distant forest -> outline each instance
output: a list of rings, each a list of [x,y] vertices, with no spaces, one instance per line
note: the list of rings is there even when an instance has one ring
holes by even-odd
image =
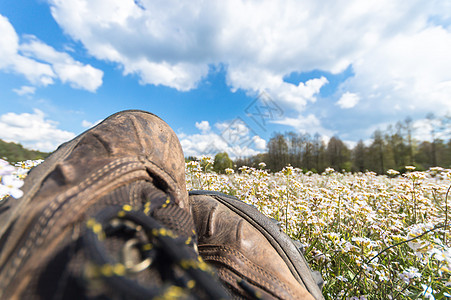
[[[44,159],[49,155],[49,153],[32,150],[25,149],[22,145],[16,143],[10,142],[6,142],[0,139],[0,158],[7,160],[11,163],[15,163],[19,161],[31,160]]]
[[[373,171],[379,174],[383,174],[390,169],[394,169],[403,172],[406,165],[413,165],[418,170],[425,170],[431,167],[438,166],[451,169],[451,140],[449,136],[451,125],[451,117],[436,118],[432,115],[428,115],[431,127],[429,141],[418,141],[413,139],[414,130],[411,118],[387,127],[385,131],[377,130],[372,134],[372,142],[367,147],[361,139],[353,149],[349,149],[339,137],[333,137],[325,144],[318,133],[314,135],[291,132],[274,134],[267,145],[267,153],[259,154],[253,157],[237,159],[234,163],[238,167],[245,165],[257,167],[259,162],[265,162],[270,171],[278,171],[288,164],[294,167],[301,168],[306,171],[323,172],[327,167],[331,167],[338,171],[363,172],[367,170]],[[438,137],[448,135],[446,140]]]

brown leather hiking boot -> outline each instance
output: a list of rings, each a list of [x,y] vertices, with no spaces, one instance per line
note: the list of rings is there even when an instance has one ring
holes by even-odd
[[[113,115],[74,139],[62,145],[40,165],[32,170],[25,181],[23,197],[17,200],[10,198],[0,207],[0,299],[148,299],[162,294],[171,297],[196,294],[201,298],[218,298],[226,295],[222,288],[212,280],[209,267],[199,258],[194,250],[196,242],[192,218],[189,213],[188,196],[185,185],[184,158],[180,144],[176,136],[167,124],[153,114],[141,111],[125,111]]]
[[[273,222],[262,214],[254,207],[244,203],[236,198],[216,192],[198,191],[192,191],[189,200],[198,236],[198,250],[203,259],[215,267],[221,280],[234,298],[254,299],[259,297],[273,299],[323,299],[318,283],[319,278],[315,279],[302,254],[288,236]]]

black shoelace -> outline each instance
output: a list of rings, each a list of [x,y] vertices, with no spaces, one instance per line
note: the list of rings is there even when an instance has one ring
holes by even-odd
[[[223,287],[214,278],[214,273],[210,266],[201,259],[188,245],[193,243],[191,238],[178,237],[174,232],[166,228],[153,218],[140,211],[131,209],[127,204],[123,206],[110,206],[102,210],[94,217],[89,219],[86,224],[87,228],[86,233],[83,238],[84,245],[92,266],[96,269],[96,276],[114,291],[129,298],[138,299],[166,298],[175,299],[190,299],[197,298],[193,292],[194,287],[209,299],[225,299],[229,298]],[[171,272],[175,265],[184,272],[184,276],[172,276],[173,280],[169,280],[160,285],[142,285],[135,280],[127,277],[127,267],[121,262],[115,261],[108,253],[103,241],[115,231],[122,230],[128,226],[115,226],[111,224],[115,220],[121,222],[130,222],[145,233],[148,242],[140,244],[142,257],[150,261],[160,254],[165,258],[163,263],[166,271]],[[146,267],[152,267],[151,263]]]

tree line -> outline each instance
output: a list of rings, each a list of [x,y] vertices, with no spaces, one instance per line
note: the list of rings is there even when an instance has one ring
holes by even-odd
[[[292,166],[315,172],[323,172],[327,167],[331,167],[338,171],[362,172],[369,170],[383,175],[388,169],[394,169],[403,172],[406,165],[416,166],[417,170],[425,170],[430,167],[439,166],[451,169],[451,140],[449,136],[451,122],[449,117],[437,118],[430,113],[427,117],[429,141],[418,141],[413,138],[414,130],[412,119],[408,117],[403,121],[387,127],[384,131],[378,129],[373,132],[370,145],[366,144],[361,140],[351,149],[337,136],[332,137],[326,144],[319,134],[314,134],[289,132],[273,134],[267,145],[267,152],[252,157],[236,159],[235,165],[238,169],[241,165],[256,166],[261,162],[265,162],[270,171],[278,171],[289,164]],[[444,140],[443,136],[449,138]]]

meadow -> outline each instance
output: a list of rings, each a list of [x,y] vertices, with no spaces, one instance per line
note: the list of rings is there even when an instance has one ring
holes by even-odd
[[[451,297],[451,250],[449,246],[449,228],[444,224],[449,224],[447,196],[451,182],[451,169],[433,168],[425,172],[418,172],[407,165],[408,172],[402,175],[390,169],[384,177],[373,172],[359,173],[339,173],[330,168],[320,175],[287,166],[281,172],[269,173],[265,168],[265,164],[261,163],[259,168],[241,167],[237,173],[230,169],[223,175],[207,171],[212,160],[204,156],[200,162],[193,161],[186,164],[188,189],[204,189],[218,191],[235,196],[247,203],[256,206],[263,214],[276,220],[292,239],[300,241],[306,258],[312,269],[320,271],[325,282],[323,293],[327,299],[439,299]]]
[[[323,293],[326,299],[432,299],[451,298],[451,256],[449,228],[448,195],[451,182],[451,169],[432,168],[425,172],[416,172],[413,167],[406,167],[410,171],[402,175],[392,169],[382,176],[372,172],[360,173],[339,173],[330,168],[320,175],[287,166],[281,172],[271,173],[265,169],[265,164],[261,163],[259,168],[241,167],[237,173],[228,168],[225,175],[209,171],[208,167],[212,162],[211,158],[202,157],[200,162],[192,161],[185,164],[188,190],[202,189],[219,191],[236,197],[255,206],[264,214],[274,219],[291,238],[300,242],[305,256],[312,269],[320,271],[325,282]],[[22,196],[20,188],[28,170],[42,161],[25,161],[12,166],[0,159],[0,201],[8,194],[18,198]]]

